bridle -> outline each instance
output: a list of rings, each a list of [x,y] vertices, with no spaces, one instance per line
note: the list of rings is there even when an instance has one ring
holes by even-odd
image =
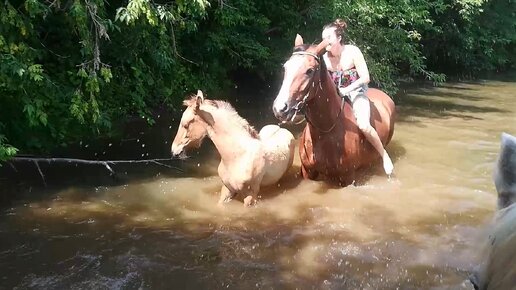
[[[323,73],[321,69],[322,64],[319,56],[313,53],[305,51],[296,51],[291,55],[306,55],[311,56],[317,61],[318,65],[312,76],[311,80],[311,84],[307,86],[307,91],[305,95],[301,101],[297,102],[295,106],[291,109],[295,110],[293,115],[289,120],[293,122],[298,113],[303,109],[307,102],[312,88],[315,86],[315,76],[318,71],[319,73],[319,83],[316,89],[315,94],[316,96],[319,89],[322,89],[321,84],[321,74]],[[305,111],[304,115],[304,119],[320,132],[324,133],[328,133],[332,131],[335,127],[342,111],[344,102],[341,98],[341,104],[339,112],[335,120],[332,125],[329,129],[323,130],[319,128],[312,122],[309,119]],[[299,124],[304,121],[302,120],[294,124]]]
[[[296,51],[298,52],[293,52],[292,56],[293,55],[307,55],[311,56],[317,61],[318,65],[314,72],[313,73],[311,80],[311,84],[307,86],[306,93],[302,100],[297,103],[297,104],[292,108],[296,110],[295,114],[297,114],[297,112],[303,108],[307,101],[310,94],[311,87],[313,88],[315,85],[315,81],[314,77],[317,72],[320,72],[321,64],[321,62],[319,56],[313,53],[304,51]],[[321,85],[317,86],[317,90],[319,89]],[[320,73],[319,75],[319,81],[321,78]]]

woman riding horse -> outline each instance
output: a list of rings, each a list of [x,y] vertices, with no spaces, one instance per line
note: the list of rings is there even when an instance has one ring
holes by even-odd
[[[293,54],[284,65],[284,75],[283,82],[273,105],[274,114],[281,122],[291,122],[296,119],[297,114],[303,109],[307,123],[300,138],[299,148],[302,176],[306,179],[317,179],[322,175],[327,181],[335,181],[343,187],[354,182],[356,173],[360,168],[368,167],[379,160],[381,156],[358,127],[351,105],[340,97],[326,67],[326,63],[321,58],[330,42],[326,39],[317,45],[305,45],[301,36],[297,34]],[[395,104],[387,94],[377,89],[369,88],[366,93],[371,105],[370,122],[375,129],[383,145],[387,145],[393,136],[394,128]]]
[[[327,51],[323,56],[326,66],[332,77],[341,96],[344,97],[348,96],[351,102],[354,114],[359,128],[368,140],[382,157],[384,170],[387,175],[391,175],[394,168],[392,162],[381,141],[376,131],[370,124],[370,104],[368,99],[366,93],[370,79],[367,65],[360,49],[354,45],[344,44],[344,32],[348,25],[342,19],[336,19],[335,21],[324,26],[322,34],[322,38],[328,41]]]

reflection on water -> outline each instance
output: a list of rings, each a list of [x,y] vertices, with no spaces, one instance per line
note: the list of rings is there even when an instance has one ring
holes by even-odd
[[[298,178],[299,158],[279,186],[261,190],[262,201],[254,208],[246,210],[238,200],[221,209],[216,206],[220,182],[216,174],[217,158],[212,146],[204,146],[205,154],[184,161],[184,173],[165,177],[161,176],[112,187],[70,187],[35,198],[22,199],[2,211],[0,219],[0,282],[6,288],[49,288],[126,289],[141,288],[248,289],[252,288],[351,289],[473,289],[465,280],[476,259],[480,239],[495,207],[496,197],[491,178],[493,163],[498,153],[500,133],[504,131],[515,134],[516,114],[515,83],[489,81],[479,84],[455,84],[440,88],[415,88],[397,100],[399,116],[393,142],[387,147],[395,162],[395,177],[389,181],[382,174],[381,168],[372,171],[362,183],[345,188],[332,188],[320,182],[302,181]],[[270,114],[257,116],[256,107],[242,106],[241,115],[260,125],[272,119]],[[267,103],[262,112],[270,110]]]

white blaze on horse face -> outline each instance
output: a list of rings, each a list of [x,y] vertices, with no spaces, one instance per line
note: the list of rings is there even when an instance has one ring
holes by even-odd
[[[287,61],[284,65],[285,72],[283,81],[279,92],[274,102],[273,107],[276,112],[284,112],[285,108],[290,109],[291,88],[297,72],[299,71],[303,64],[304,59],[300,57],[293,57]]]
[[[187,144],[188,146],[189,141],[186,135],[187,135],[187,131],[180,123],[178,130],[171,147],[171,153],[175,156],[181,154],[184,149]]]
[[[171,147],[171,151],[173,155],[178,155],[182,153],[182,152],[185,148],[190,142],[190,140],[187,135],[188,135],[188,127],[187,129],[188,124],[193,118],[192,114],[191,109],[187,109],[183,114],[175,137]]]

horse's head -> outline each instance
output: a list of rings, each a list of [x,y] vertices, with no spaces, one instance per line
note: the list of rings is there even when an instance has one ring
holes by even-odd
[[[204,101],[203,93],[199,90],[196,96],[194,96],[189,99],[184,101],[183,104],[187,107],[183,113],[177,132],[171,147],[172,155],[177,156],[184,152],[188,148],[199,148],[207,134],[207,130],[208,124],[200,117],[199,112],[200,111],[199,107]]]
[[[296,35],[294,51],[292,55],[284,65],[284,76],[281,88],[273,104],[273,110],[275,117],[284,122],[290,121],[294,118],[297,111],[308,101],[315,96],[310,95],[310,91],[320,79],[320,72],[322,67],[325,67],[321,57],[328,43],[326,39],[317,45],[304,45],[302,36]]]

